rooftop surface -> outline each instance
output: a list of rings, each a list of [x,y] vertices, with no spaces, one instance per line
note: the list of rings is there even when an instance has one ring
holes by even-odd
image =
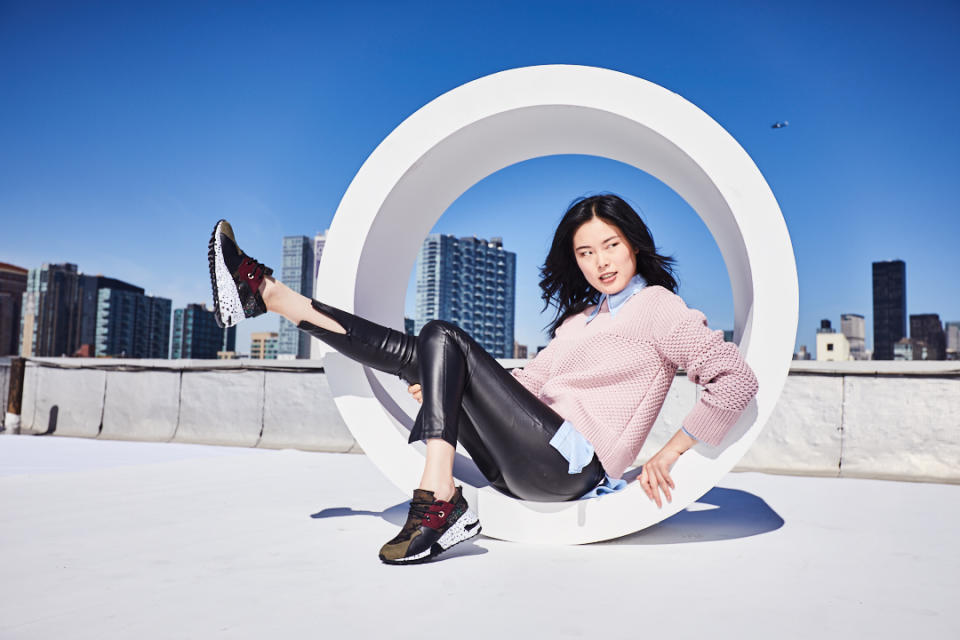
[[[24,436],[0,436],[0,570],[4,589],[0,602],[0,638],[290,638],[294,637],[473,638],[619,637],[854,638],[960,638],[960,555],[956,547],[960,521],[960,485],[781,476],[750,473],[729,474],[699,502],[658,525],[615,541],[575,547],[524,545],[482,537],[461,544],[430,564],[397,567],[380,564],[375,552],[404,522],[407,499],[363,455]]]

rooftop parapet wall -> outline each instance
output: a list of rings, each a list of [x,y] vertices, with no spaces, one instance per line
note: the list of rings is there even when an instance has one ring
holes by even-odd
[[[20,432],[125,440],[166,441],[358,453],[359,449],[335,408],[321,363],[314,361],[193,361],[42,358],[27,361]],[[776,408],[760,437],[735,469],[806,475],[861,477],[960,483],[960,366],[953,362],[795,362]],[[670,437],[699,398],[701,389],[678,374],[655,426],[637,462],[642,463]],[[4,362],[0,361],[0,389],[6,398],[7,379]],[[521,366],[524,361],[504,360],[505,366]]]
[[[322,366],[312,362],[247,363],[241,361],[42,358],[29,360],[25,373],[21,433],[64,435],[107,439],[212,444],[341,452],[359,451],[335,407]]]

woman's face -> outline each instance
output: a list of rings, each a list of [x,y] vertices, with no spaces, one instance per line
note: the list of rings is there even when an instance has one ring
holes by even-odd
[[[636,272],[636,254],[618,227],[609,223],[598,217],[594,217],[576,230],[573,236],[573,248],[578,265],[588,283],[601,293],[612,294],[623,290]]]

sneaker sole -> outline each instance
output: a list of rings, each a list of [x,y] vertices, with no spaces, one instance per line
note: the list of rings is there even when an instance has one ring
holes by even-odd
[[[443,552],[460,543],[476,536],[481,532],[482,528],[479,523],[479,517],[469,508],[431,547],[430,549],[414,556],[393,560],[380,559],[387,564],[417,564],[427,562],[435,558]]]
[[[244,318],[243,306],[234,281],[225,264],[220,239],[220,228],[224,221],[219,221],[215,226],[209,242],[208,257],[214,305],[214,316],[219,325],[223,328],[234,326]]]

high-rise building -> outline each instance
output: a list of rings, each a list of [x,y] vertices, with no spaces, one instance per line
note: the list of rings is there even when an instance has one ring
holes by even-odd
[[[274,332],[253,332],[251,336],[250,355],[252,359],[277,359],[277,345],[278,333]]]
[[[23,295],[27,287],[28,270],[20,267],[5,263],[0,263],[0,356],[16,354],[18,350],[21,314]]]
[[[317,233],[314,239],[314,247],[313,281],[315,287],[318,274],[319,266],[323,252],[327,239],[327,235],[329,232],[329,228],[322,233]],[[313,296],[313,291],[311,291],[311,296]]]
[[[910,338],[921,341],[927,346],[926,360],[944,360],[946,351],[945,336],[938,314],[910,314]],[[915,354],[913,359],[919,359]]]
[[[423,243],[417,263],[417,279],[415,329],[417,334],[428,321],[436,319],[447,320],[462,328],[492,355],[501,358],[512,358],[514,341],[515,277],[516,254],[503,249],[501,238],[493,238],[489,241],[472,237],[457,238],[451,235],[429,234]]]
[[[78,340],[81,316],[80,277],[75,264],[44,264],[39,268],[30,269],[27,280],[27,287],[23,297],[20,333],[20,355],[37,357],[72,355],[80,346]]]
[[[314,251],[312,241],[305,236],[288,236],[283,238],[283,253],[280,280],[291,289],[308,297],[313,297],[314,270],[317,266],[314,260]],[[309,358],[309,335],[301,331],[287,319],[281,317],[279,321],[278,342],[278,353],[297,358]]]
[[[172,301],[168,299],[143,295],[142,290],[136,291],[120,288],[103,287],[98,290],[97,295],[94,352],[97,357],[160,358],[167,358],[169,351]]]
[[[206,308],[205,304],[188,304],[186,308],[174,310],[173,335],[170,357],[174,359],[217,359],[219,351],[235,351],[236,341],[236,325],[225,329],[219,327],[212,312]]]
[[[414,333],[418,335],[424,324],[433,318],[451,320],[454,294],[454,283],[461,279],[462,262],[457,255],[459,246],[455,237],[451,235],[429,234],[425,239],[421,247],[416,266],[416,292]]]
[[[848,341],[850,349],[850,355],[853,360],[866,360],[865,335],[865,320],[863,315],[847,313],[841,315],[841,331]]]
[[[101,290],[106,289],[117,291],[129,292],[140,296],[144,296],[144,289],[140,287],[112,278],[99,275],[87,275],[81,274],[78,293],[80,299],[79,310],[80,316],[77,342],[82,349],[86,344],[92,353],[96,351],[97,327],[100,300],[99,295]],[[167,333],[165,337],[165,345],[162,350],[162,355],[150,356],[151,357],[166,358],[168,353],[169,333],[169,320],[170,308],[167,307]]]
[[[960,360],[960,322],[954,321],[949,321],[945,323],[946,345],[946,359],[951,360]]]
[[[901,260],[872,262],[874,343],[873,360],[893,360],[893,346],[897,341],[906,336],[906,294],[905,263]]]

